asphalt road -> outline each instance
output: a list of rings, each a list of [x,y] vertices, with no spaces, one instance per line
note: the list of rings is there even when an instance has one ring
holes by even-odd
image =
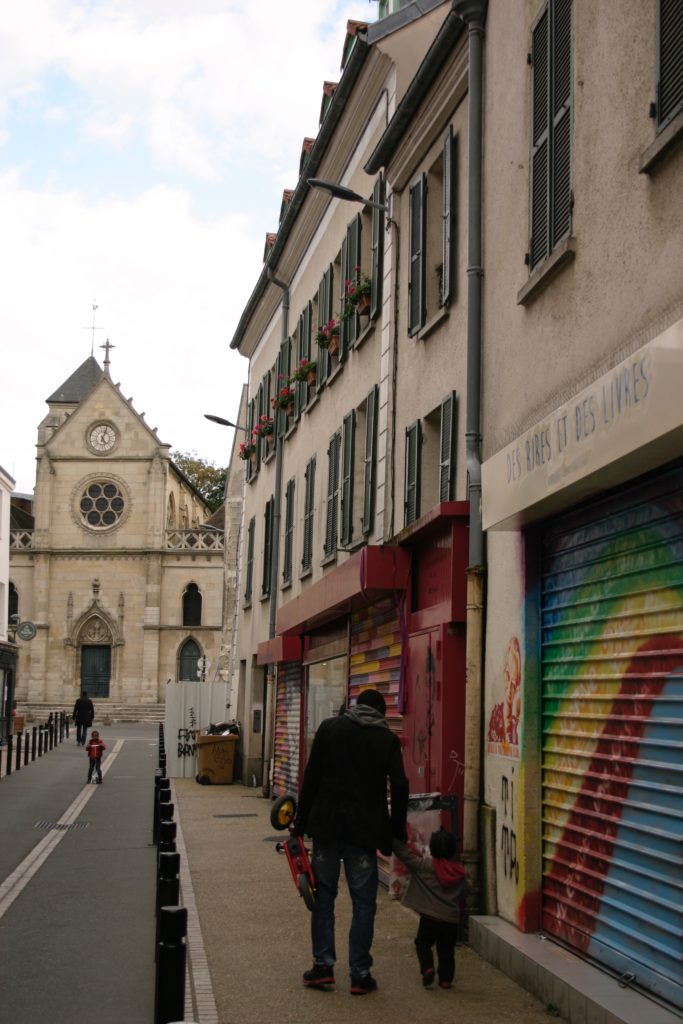
[[[100,1024],[149,1024],[153,1020],[155,859],[151,840],[153,777],[157,762],[157,726],[123,725],[100,729],[107,746],[103,785],[86,787],[87,755],[75,742],[75,733],[45,756],[0,781],[0,1020],[17,1024],[95,1020]],[[69,827],[55,830],[48,825],[61,822]]]

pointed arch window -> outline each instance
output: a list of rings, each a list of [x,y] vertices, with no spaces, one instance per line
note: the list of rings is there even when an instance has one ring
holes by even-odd
[[[198,644],[192,639],[187,639],[180,649],[179,662],[178,679],[181,681],[189,680],[196,681],[198,677],[198,660],[201,655],[201,651]]]
[[[171,529],[175,529],[176,525],[176,514],[175,499],[173,494],[170,494],[168,499],[167,516],[167,528]]]
[[[183,594],[182,603],[183,626],[200,626],[202,613],[202,596],[196,583],[189,583]]]
[[[19,621],[19,599],[18,592],[14,583],[9,582],[8,601],[8,622],[11,624]]]

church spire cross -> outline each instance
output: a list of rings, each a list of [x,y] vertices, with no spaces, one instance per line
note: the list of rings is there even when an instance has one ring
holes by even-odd
[[[107,339],[105,343],[99,347],[105,350],[104,369],[105,374],[109,377],[109,372],[110,360],[109,355],[110,349],[117,347]]]
[[[92,332],[91,347],[91,356],[94,356],[94,352],[95,330],[102,330],[103,328],[95,326],[96,311],[99,308],[95,301],[93,301],[92,306],[93,314],[92,325],[89,327],[85,327],[82,329],[88,330]]]

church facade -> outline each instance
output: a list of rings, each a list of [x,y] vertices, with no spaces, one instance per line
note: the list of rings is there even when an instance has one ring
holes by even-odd
[[[21,620],[34,622],[37,634],[29,642],[21,639],[15,692],[19,703],[49,703],[68,706],[83,688],[98,702],[144,705],[163,702],[167,680],[197,679],[198,659],[206,658],[205,678],[212,679],[220,657],[223,592],[223,530],[210,525],[211,509],[170,457],[170,446],[162,442],[111,379],[107,358],[103,370],[91,355],[47,400],[48,412],[38,429],[36,484],[33,505],[33,528],[12,529],[10,557],[10,596]]]

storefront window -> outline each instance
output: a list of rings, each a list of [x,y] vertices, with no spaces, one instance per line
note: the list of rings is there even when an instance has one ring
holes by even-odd
[[[338,657],[309,665],[307,695],[305,749],[307,761],[317,728],[324,719],[337,715],[342,704],[346,700],[347,688],[347,657]]]

